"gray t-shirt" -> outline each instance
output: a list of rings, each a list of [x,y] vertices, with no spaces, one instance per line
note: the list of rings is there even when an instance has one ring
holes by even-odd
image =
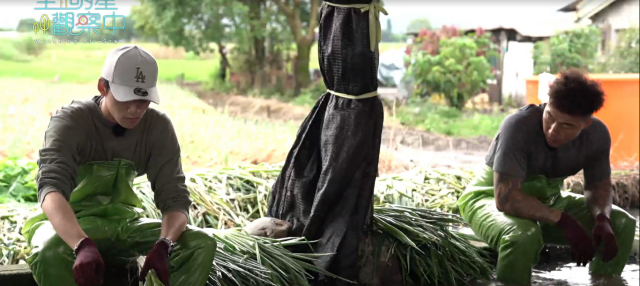
[[[522,178],[531,175],[543,175],[549,178],[557,178],[571,176],[582,170],[587,184],[596,183],[609,178],[611,171],[609,156],[611,141],[609,132],[605,124],[594,116],[592,124],[586,128],[572,141],[558,148],[552,148],[546,142],[543,130],[542,120],[545,104],[536,105],[530,104],[520,109],[515,113],[506,117],[492,143],[485,159],[487,165],[492,167],[494,171]]]
[[[164,214],[170,211],[179,211],[187,215],[191,202],[181,164],[180,146],[171,121],[167,115],[153,108],[149,108],[137,126],[125,132],[123,136],[116,136],[112,129],[115,124],[108,121],[99,108],[100,96],[96,96],[91,99],[75,101],[59,110],[52,116],[45,134],[43,146],[39,152],[37,181],[38,199],[40,203],[48,192],[60,191],[68,201],[72,191],[76,186],[77,167],[92,161],[110,161],[116,159],[124,159],[134,162],[139,176],[146,174],[153,190],[156,207]]]

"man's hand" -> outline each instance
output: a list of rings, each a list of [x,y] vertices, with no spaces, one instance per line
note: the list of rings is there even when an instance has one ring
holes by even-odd
[[[94,241],[89,238],[84,238],[79,244],[75,250],[76,258],[73,267],[75,282],[78,286],[97,286],[102,285],[105,268],[105,266],[100,254]]]
[[[613,259],[617,254],[618,250],[616,240],[610,224],[610,216],[612,205],[612,186],[610,177],[597,183],[588,183],[584,191],[586,203],[592,215],[595,219],[595,223],[592,234],[596,249],[602,244],[603,244],[601,255],[604,262],[607,262]]]
[[[165,286],[169,286],[169,271],[168,258],[170,245],[166,242],[161,240],[157,242],[146,258],[140,273],[140,281],[145,282],[149,270],[153,269],[158,277]],[[177,241],[186,227],[187,223],[187,219],[186,215],[180,212],[173,211],[165,214],[162,220],[161,227],[161,238],[167,238],[172,241]]]
[[[498,210],[508,215],[553,224],[557,222],[560,218],[560,211],[550,208],[535,198],[524,193],[521,188],[522,179],[505,174],[494,172],[494,194],[496,202],[496,206]]]
[[[160,280],[165,286],[169,286],[169,268],[168,261],[169,249],[170,245],[166,242],[162,241],[158,241],[153,248],[146,257],[144,264],[141,270],[139,280],[144,283],[148,274],[149,270],[153,269]]]
[[[595,252],[595,248],[592,241],[582,227],[573,217],[562,211],[560,220],[556,224],[557,227],[561,228],[564,232],[565,237],[571,248],[571,252],[572,260],[577,263],[578,266],[584,266],[593,259]]]
[[[617,256],[618,249],[615,236],[611,228],[610,223],[610,219],[602,213],[597,216],[595,225],[593,229],[592,235],[595,243],[595,247],[598,248],[602,242],[603,248],[601,253],[603,262],[607,262],[611,260]]]

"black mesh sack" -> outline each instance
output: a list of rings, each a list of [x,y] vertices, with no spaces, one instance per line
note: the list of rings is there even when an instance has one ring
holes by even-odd
[[[318,52],[321,71],[328,91],[321,96],[300,127],[295,141],[288,155],[281,173],[274,184],[268,207],[268,216],[291,222],[293,226],[290,236],[303,236],[310,240],[319,240],[312,246],[315,253],[334,253],[334,255],[319,259],[315,265],[352,281],[356,281],[358,273],[358,255],[359,245],[364,233],[370,229],[371,223],[374,186],[377,174],[383,123],[383,106],[377,95],[378,46],[379,34],[378,5],[371,5],[373,0],[334,0],[330,3],[323,3],[320,15]],[[325,285],[341,285],[341,280],[330,281],[325,277],[320,277]],[[350,4],[367,4],[357,7],[342,7]],[[370,26],[376,29],[370,32]]]

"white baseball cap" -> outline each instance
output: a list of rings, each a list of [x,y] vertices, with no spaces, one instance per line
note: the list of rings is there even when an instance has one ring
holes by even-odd
[[[122,102],[137,100],[146,100],[159,104],[159,94],[156,86],[158,75],[158,66],[154,57],[147,51],[141,47],[136,45],[124,45],[111,51],[107,57],[102,72],[102,77],[109,81],[109,85],[112,93],[117,101]]]

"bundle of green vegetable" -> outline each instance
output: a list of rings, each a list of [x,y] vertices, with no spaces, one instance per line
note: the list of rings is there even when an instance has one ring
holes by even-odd
[[[252,236],[248,235],[241,229],[221,230],[207,229],[205,230],[215,236],[218,243],[218,254],[215,259],[209,284],[221,286],[232,285],[268,285],[277,286],[282,285],[301,286],[308,285],[311,277],[307,271],[317,272],[340,279],[341,278],[314,266],[312,260],[324,254],[311,254],[293,253],[287,250],[286,247],[303,244],[313,243],[301,238],[272,239]]]
[[[33,206],[11,203],[13,204],[4,204],[0,205],[0,265],[9,265],[23,263],[30,250],[24,238],[20,233],[20,229],[24,223],[29,214],[35,210]]]
[[[189,220],[190,224],[204,228],[217,238],[218,250],[210,276],[210,285],[306,285],[309,271],[323,272],[313,266],[312,259],[325,254],[303,254],[289,252],[285,246],[307,242],[298,237],[279,241],[250,236],[237,228],[265,215],[270,188],[280,171],[280,165],[262,165],[220,169],[215,171],[204,169],[187,173],[187,184],[194,202]],[[402,270],[407,280],[421,280],[453,286],[466,279],[486,277],[490,272],[481,256],[481,252],[461,236],[450,230],[450,226],[462,224],[460,220],[451,218],[436,211],[419,210],[420,207],[438,207],[442,209],[451,209],[450,204],[439,204],[434,200],[427,199],[433,192],[446,193],[443,198],[461,191],[462,180],[466,178],[463,174],[451,174],[420,170],[400,176],[380,178],[376,191],[376,203],[390,202],[409,206],[394,206],[376,207],[374,211],[376,229],[383,232],[394,245],[392,254],[402,258]],[[2,242],[8,249],[3,251],[3,264],[14,264],[23,259],[28,252],[24,239],[17,232],[29,212],[13,213],[2,220],[3,226],[16,235],[13,240]],[[134,189],[141,199],[147,217],[159,219],[160,215],[153,202],[153,193],[146,178],[138,178],[134,185]],[[476,265],[477,270],[462,272],[448,268],[446,264],[463,265]],[[397,199],[406,197],[413,198],[409,200]]]
[[[411,285],[459,285],[468,280],[489,280],[494,269],[489,262],[489,255],[471,244],[466,235],[456,232],[453,227],[465,223],[459,216],[438,211],[393,205],[386,205],[374,207],[374,219],[375,227],[388,237],[391,242],[390,253],[396,255],[401,262],[403,273],[403,280],[412,283]]]
[[[190,224],[197,225],[216,238],[217,250],[208,284],[216,286],[242,286],[246,285],[267,286],[306,286],[310,277],[307,271],[312,271],[335,277],[330,273],[314,266],[311,261],[324,254],[293,253],[285,248],[290,246],[314,243],[301,238],[272,239],[248,235],[244,230],[236,228],[228,228],[231,224],[242,226],[249,223],[252,216],[260,216],[265,212],[250,206],[252,198],[258,201],[267,199],[261,197],[260,192],[269,195],[265,190],[267,181],[259,178],[260,174],[269,174],[270,169],[256,166],[245,170],[238,168],[221,170],[217,172],[202,170],[187,175],[187,184],[190,190],[194,204],[189,217]],[[142,200],[144,210],[148,217],[159,218],[161,214],[153,202],[153,193],[147,180],[140,180],[135,185],[135,191]],[[155,278],[151,278],[151,285],[158,285]]]
[[[216,257],[211,277],[218,280],[217,285],[267,285],[262,276],[275,272],[285,274],[271,279],[278,285],[307,285],[303,269],[318,271],[309,262],[300,267],[296,263],[325,254],[298,254],[275,248],[270,252],[273,256],[296,258],[295,263],[265,263],[256,247],[266,247],[270,241],[264,238],[248,237],[243,233],[212,230],[233,227],[241,227],[265,214],[271,185],[277,177],[279,169],[267,164],[242,168],[225,168],[218,171],[200,170],[187,174],[187,184],[191,192],[194,203],[189,219],[190,223],[211,231],[221,242],[232,233],[233,243],[222,243],[223,248],[219,247],[219,253],[225,253]],[[402,258],[402,267],[406,279],[440,285],[457,285],[467,279],[483,279],[489,277],[492,270],[479,249],[474,246],[463,236],[453,231],[452,227],[462,225],[460,217],[434,210],[422,209],[410,206],[390,206],[374,207],[374,227],[387,235],[394,245],[392,254]],[[462,191],[462,186],[456,181],[466,174],[449,174],[442,172],[428,172],[420,170],[407,177],[389,177],[382,180],[385,189],[378,201],[402,198],[413,192],[412,198],[422,200],[419,204],[447,208],[447,204],[439,204],[425,198],[431,195],[429,188],[445,193],[444,198]],[[139,180],[135,185],[135,190],[143,202],[145,211],[151,217],[158,218],[160,214],[153,204],[153,194],[147,181]],[[236,255],[240,254],[258,262],[263,267],[244,267]],[[391,187],[398,187],[400,196],[394,196]],[[294,240],[278,243],[308,243]],[[399,203],[412,204],[411,199]]]
[[[265,215],[271,186],[280,172],[280,165],[273,165],[262,164],[230,168],[223,168],[216,170],[205,169],[195,170],[186,174],[186,183],[189,189],[194,203],[191,210],[190,224],[199,227],[221,229],[239,227],[243,227],[252,221]],[[142,200],[149,217],[158,219],[162,216],[154,206],[152,193],[150,185],[146,178],[139,178],[135,184],[134,190]]]
[[[379,204],[386,203],[421,208],[425,208],[455,213],[458,211],[457,202],[458,197],[462,194],[465,186],[470,182],[473,177],[473,172],[468,171],[448,169],[444,170],[418,168],[399,174],[380,177],[377,181],[374,197],[375,202]]]
[[[259,164],[214,170],[206,169],[195,170],[186,174],[187,182],[194,204],[191,211],[194,215],[188,223],[203,228],[210,227],[220,229],[241,227],[265,215],[271,188],[281,169],[281,165]],[[465,185],[471,180],[473,173],[468,171],[452,170],[436,170],[416,169],[400,174],[381,177],[377,180],[374,196],[374,204],[380,204],[387,203],[412,207],[433,209],[453,213],[457,212],[457,199],[462,192]],[[135,189],[146,205],[153,205],[153,197],[143,196],[141,191],[151,191],[149,183],[144,177],[136,181]],[[161,218],[160,213],[154,209],[147,209],[150,218]]]

